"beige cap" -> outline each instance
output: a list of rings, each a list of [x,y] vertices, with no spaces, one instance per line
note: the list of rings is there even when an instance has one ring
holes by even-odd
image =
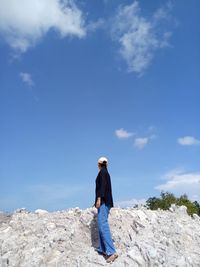
[[[100,157],[98,161],[98,163],[103,164],[103,163],[107,163],[108,165],[108,159],[104,157]]]

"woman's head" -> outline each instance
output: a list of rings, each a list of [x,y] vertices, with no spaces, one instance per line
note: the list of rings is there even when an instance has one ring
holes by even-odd
[[[98,161],[98,166],[100,170],[102,167],[107,167],[108,163],[108,159],[104,157],[100,157]]]

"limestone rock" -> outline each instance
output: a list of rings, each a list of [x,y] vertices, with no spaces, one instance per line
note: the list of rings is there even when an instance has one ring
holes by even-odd
[[[27,208],[17,208],[19,209],[15,210],[15,213],[26,213],[29,212],[25,209]]]
[[[35,210],[35,213],[40,214],[44,214],[49,212],[47,211],[42,209],[39,209]]]
[[[70,209],[51,213],[40,209],[33,212],[21,211],[15,212],[11,215],[0,214],[0,237],[0,267],[96,267],[100,266],[127,267],[200,267],[200,220],[198,215],[188,216],[185,207],[180,207],[172,206],[170,211],[153,211],[143,207],[122,209],[118,208],[112,208],[110,213],[109,220],[112,235],[119,257],[114,263],[108,265],[103,257],[94,252],[98,242],[97,211],[94,207],[82,210],[77,207]]]

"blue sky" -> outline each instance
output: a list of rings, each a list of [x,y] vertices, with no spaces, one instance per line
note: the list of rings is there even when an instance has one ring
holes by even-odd
[[[200,201],[200,169],[199,165],[200,151],[200,126],[198,122],[200,91],[199,71],[200,67],[199,0],[187,1],[125,1],[114,0],[90,1],[27,0],[15,1],[0,0],[0,130],[1,134],[0,143],[0,210],[11,211],[20,207],[25,207],[29,210],[40,208],[51,210],[58,210],[77,206],[81,208],[92,207],[94,200],[95,179],[98,171],[96,162],[100,156],[106,156],[109,160],[109,169],[112,179],[114,203],[121,206],[142,201],[150,197],[160,195],[161,190],[169,191],[177,195],[187,193],[190,199]]]

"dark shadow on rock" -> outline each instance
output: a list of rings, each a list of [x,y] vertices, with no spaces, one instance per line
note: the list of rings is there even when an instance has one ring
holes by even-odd
[[[97,248],[98,244],[98,228],[97,219],[97,215],[95,212],[94,214],[90,224],[91,235],[91,239],[92,247]]]
[[[9,224],[10,221],[12,217],[12,214],[8,213],[0,213],[0,225],[4,223],[5,224]]]

